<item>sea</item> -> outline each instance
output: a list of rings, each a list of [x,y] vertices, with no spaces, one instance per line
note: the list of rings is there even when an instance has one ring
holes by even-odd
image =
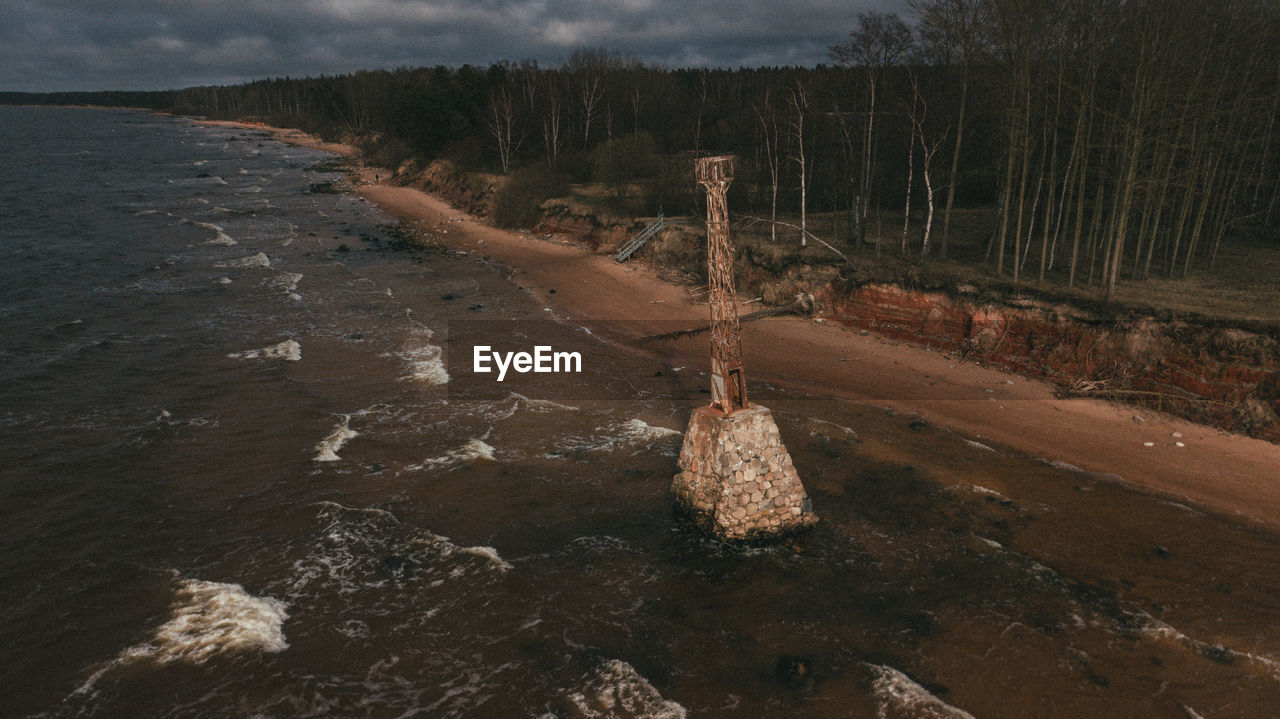
[[[338,157],[276,141],[268,131],[123,110],[0,107],[0,132],[0,716],[69,717],[1280,717],[1280,536],[1061,462],[1033,458],[866,403],[796,393],[760,382],[821,522],[811,534],[774,545],[722,545],[676,516],[669,490],[689,412],[705,400],[706,367],[685,367],[594,336],[510,281],[510,270],[426,236],[414,247],[394,218],[346,191]],[[555,327],[557,348],[579,352],[592,372],[519,390],[460,391],[450,327],[491,328],[496,336],[520,321]]]

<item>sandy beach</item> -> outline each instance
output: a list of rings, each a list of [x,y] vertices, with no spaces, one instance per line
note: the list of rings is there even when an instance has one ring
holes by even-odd
[[[744,351],[748,377],[816,394],[856,400],[910,414],[983,443],[1072,466],[1200,506],[1209,511],[1269,529],[1280,529],[1280,446],[1146,410],[1092,399],[1060,399],[1047,383],[961,361],[924,348],[807,319],[786,316],[744,325]],[[355,191],[409,227],[425,230],[450,248],[482,255],[511,269],[511,279],[561,316],[606,330],[624,320],[627,333],[658,332],[706,323],[707,307],[691,300],[686,287],[666,281],[641,263],[621,264],[568,243],[497,229],[421,190],[374,181],[388,173],[360,167]],[[680,364],[706,361],[706,336],[652,344],[645,349]],[[278,139],[356,158],[358,153],[350,146],[324,142],[295,130],[276,130]]]

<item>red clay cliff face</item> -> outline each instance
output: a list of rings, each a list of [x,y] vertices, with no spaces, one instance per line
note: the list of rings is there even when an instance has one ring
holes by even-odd
[[[1280,443],[1280,344],[1273,337],[1233,328],[1207,327],[1143,317],[1121,321],[1100,319],[1069,305],[1022,300],[1017,306],[984,302],[979,298],[909,290],[886,284],[870,284],[847,290],[830,285],[817,293],[830,319],[849,326],[954,352],[963,359],[1001,365],[1019,373],[1047,378],[1062,387],[1065,392],[1128,399],[1175,414]]]

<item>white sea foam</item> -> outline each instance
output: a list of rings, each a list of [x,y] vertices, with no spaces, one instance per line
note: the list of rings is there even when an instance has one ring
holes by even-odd
[[[645,443],[666,438],[683,436],[683,433],[677,430],[659,426],[650,425],[639,419],[634,418],[620,425],[619,437],[633,443]]]
[[[367,592],[379,592],[392,582],[421,581],[432,586],[465,577],[470,582],[481,576],[491,581],[514,568],[491,547],[461,547],[444,537],[420,527],[406,527],[394,514],[378,508],[350,508],[331,502],[320,502],[318,518],[323,524],[314,544],[305,555],[293,563],[293,574],[288,583],[286,596],[293,599],[312,596],[352,595]],[[436,609],[423,607],[423,614],[428,617]]]
[[[149,661],[161,664],[180,662],[200,664],[217,655],[243,653],[255,651],[277,653],[289,648],[283,633],[283,623],[288,618],[287,603],[272,597],[259,597],[248,594],[241,585],[189,579],[181,582],[176,591],[170,619],[156,630],[148,641],[124,649],[117,657],[93,674],[74,694],[80,695],[89,693],[98,679],[112,669],[140,661]]]
[[[584,679],[582,687],[567,694],[566,698],[580,717],[586,718],[609,717],[629,717],[637,719],[685,719],[688,710],[676,702],[664,699],[657,689],[635,670],[629,663],[619,660],[609,660],[600,665]]]
[[[273,283],[281,287],[285,292],[292,293],[296,291],[298,283],[305,276],[299,273],[287,272],[282,272],[273,279]]]
[[[394,355],[407,363],[409,373],[399,379],[435,385],[447,384],[450,378],[444,364],[443,352],[441,348],[428,342],[434,334],[427,327],[421,326],[413,330],[406,341],[403,350]]]
[[[265,348],[249,350],[243,352],[227,354],[229,358],[244,359],[257,359],[261,358],[280,359],[288,361],[299,361],[301,357],[301,345],[296,341],[291,339]]]
[[[991,447],[983,443],[972,440],[962,438],[965,443],[975,448],[986,451],[994,452],[995,450]]]
[[[648,446],[658,442],[666,442],[673,446],[668,448],[673,452],[678,448],[672,440],[682,436],[682,432],[665,427],[650,425],[642,420],[634,418],[625,422],[597,428],[595,433],[588,435],[571,435],[558,441],[555,449],[543,456],[559,460],[570,453],[602,451],[614,451],[626,447]]]
[[[876,677],[871,687],[878,706],[877,716],[881,719],[888,719],[892,717],[909,717],[913,719],[975,719],[972,715],[941,700],[901,672],[891,667],[880,665],[871,665],[871,670]]]
[[[312,460],[319,462],[332,462],[340,459],[337,453],[345,444],[349,440],[359,436],[357,432],[349,428],[346,419],[342,423],[335,425],[331,432],[319,443],[315,447],[315,455]]]
[[[495,448],[481,439],[472,439],[464,444],[440,456],[425,460],[419,464],[406,467],[407,471],[416,471],[443,466],[452,467],[465,463],[480,460],[496,461]]]
[[[432,345],[424,345],[399,354],[408,364],[409,374],[399,379],[421,382],[432,385],[442,385],[449,382],[449,375],[444,365],[442,348]]]
[[[259,253],[223,263],[220,263],[214,266],[221,267],[255,267],[270,268],[270,259],[262,252]]]
[[[223,276],[218,279],[217,282],[224,285],[232,284],[232,280],[227,277]]]
[[[270,597],[256,597],[248,594],[241,585],[185,579],[179,586],[171,619],[158,629],[150,641],[125,650],[121,657],[150,658],[162,663],[177,661],[200,663],[217,654],[251,651],[280,652],[288,648],[282,629],[283,622],[288,618],[286,602]]]
[[[489,421],[502,421],[510,418],[522,409],[538,413],[546,413],[556,411],[579,411],[578,407],[559,403],[548,400],[534,399],[512,392],[504,400],[480,406],[477,411]]]
[[[579,407],[558,403],[550,400],[534,399],[512,392],[509,397],[514,399],[520,408],[527,409],[534,412],[541,413],[556,411],[578,411]]]

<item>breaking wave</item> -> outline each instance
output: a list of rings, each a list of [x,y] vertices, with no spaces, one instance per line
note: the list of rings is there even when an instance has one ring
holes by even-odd
[[[84,694],[91,691],[97,680],[114,668],[140,661],[150,661],[160,664],[179,662],[200,664],[217,655],[253,652],[279,653],[289,648],[283,633],[283,623],[288,618],[287,603],[272,597],[259,597],[248,594],[241,585],[189,579],[179,582],[170,618],[145,642],[126,648],[112,661],[92,675],[74,694]]]
[[[615,451],[620,449],[647,446],[660,442],[670,445],[662,451],[673,456],[679,450],[678,443],[671,440],[684,436],[682,432],[664,427],[651,425],[636,417],[627,421],[597,428],[596,432],[586,435],[571,435],[558,440],[554,449],[543,456],[550,458],[565,458],[573,454],[584,452]]]
[[[296,341],[291,339],[268,347],[229,354],[226,356],[237,359],[256,359],[260,358],[281,359],[288,361],[299,361],[301,357],[301,345]]]
[[[216,264],[217,267],[258,267],[267,268],[271,267],[269,258],[262,252],[258,252],[257,254],[233,260],[223,263]]]
[[[505,399],[476,408],[478,412],[487,420],[494,422],[509,419],[522,409],[538,413],[546,413],[556,411],[579,411],[579,407],[558,403],[550,400],[534,399],[512,392]]]
[[[657,689],[642,676],[627,662],[615,659],[602,663],[586,677],[581,687],[568,693],[566,699],[579,716],[586,718],[623,717],[638,719],[685,719],[688,710],[676,702],[664,699]]]
[[[231,246],[239,244],[238,242],[226,234],[224,228],[215,224],[198,221],[193,221],[187,220],[189,224],[209,230],[215,234],[215,238],[206,241],[206,244]]]
[[[403,346],[402,351],[386,355],[395,357],[407,363],[408,367],[408,374],[400,377],[399,380],[420,382],[431,385],[440,385],[447,384],[450,378],[444,364],[443,352],[441,348],[428,342],[435,335],[430,329],[409,317],[409,321],[416,325],[411,331]]]
[[[481,439],[472,439],[464,444],[440,456],[422,461],[422,463],[405,467],[406,471],[416,471],[443,466],[448,467],[453,467],[478,460],[495,461],[495,448]]]
[[[891,667],[873,664],[870,668],[875,676],[872,687],[872,691],[878,706],[877,716],[881,719],[888,719],[892,717],[909,717],[913,719],[975,719],[972,715],[941,700],[901,672]]]
[[[332,462],[340,459],[337,453],[345,444],[349,440],[358,436],[357,432],[349,428],[346,419],[342,423],[335,425],[331,432],[319,443],[315,447],[315,455],[312,460],[319,462]]]
[[[330,502],[320,502],[317,519],[323,524],[302,557],[293,563],[293,575],[283,588],[285,595],[305,603],[311,595],[350,595],[367,592],[379,592],[392,585],[423,581],[430,588],[470,575],[495,578],[514,568],[492,547],[462,547],[426,529],[405,524],[390,512],[375,508],[357,509]],[[425,601],[420,595],[415,601]]]

